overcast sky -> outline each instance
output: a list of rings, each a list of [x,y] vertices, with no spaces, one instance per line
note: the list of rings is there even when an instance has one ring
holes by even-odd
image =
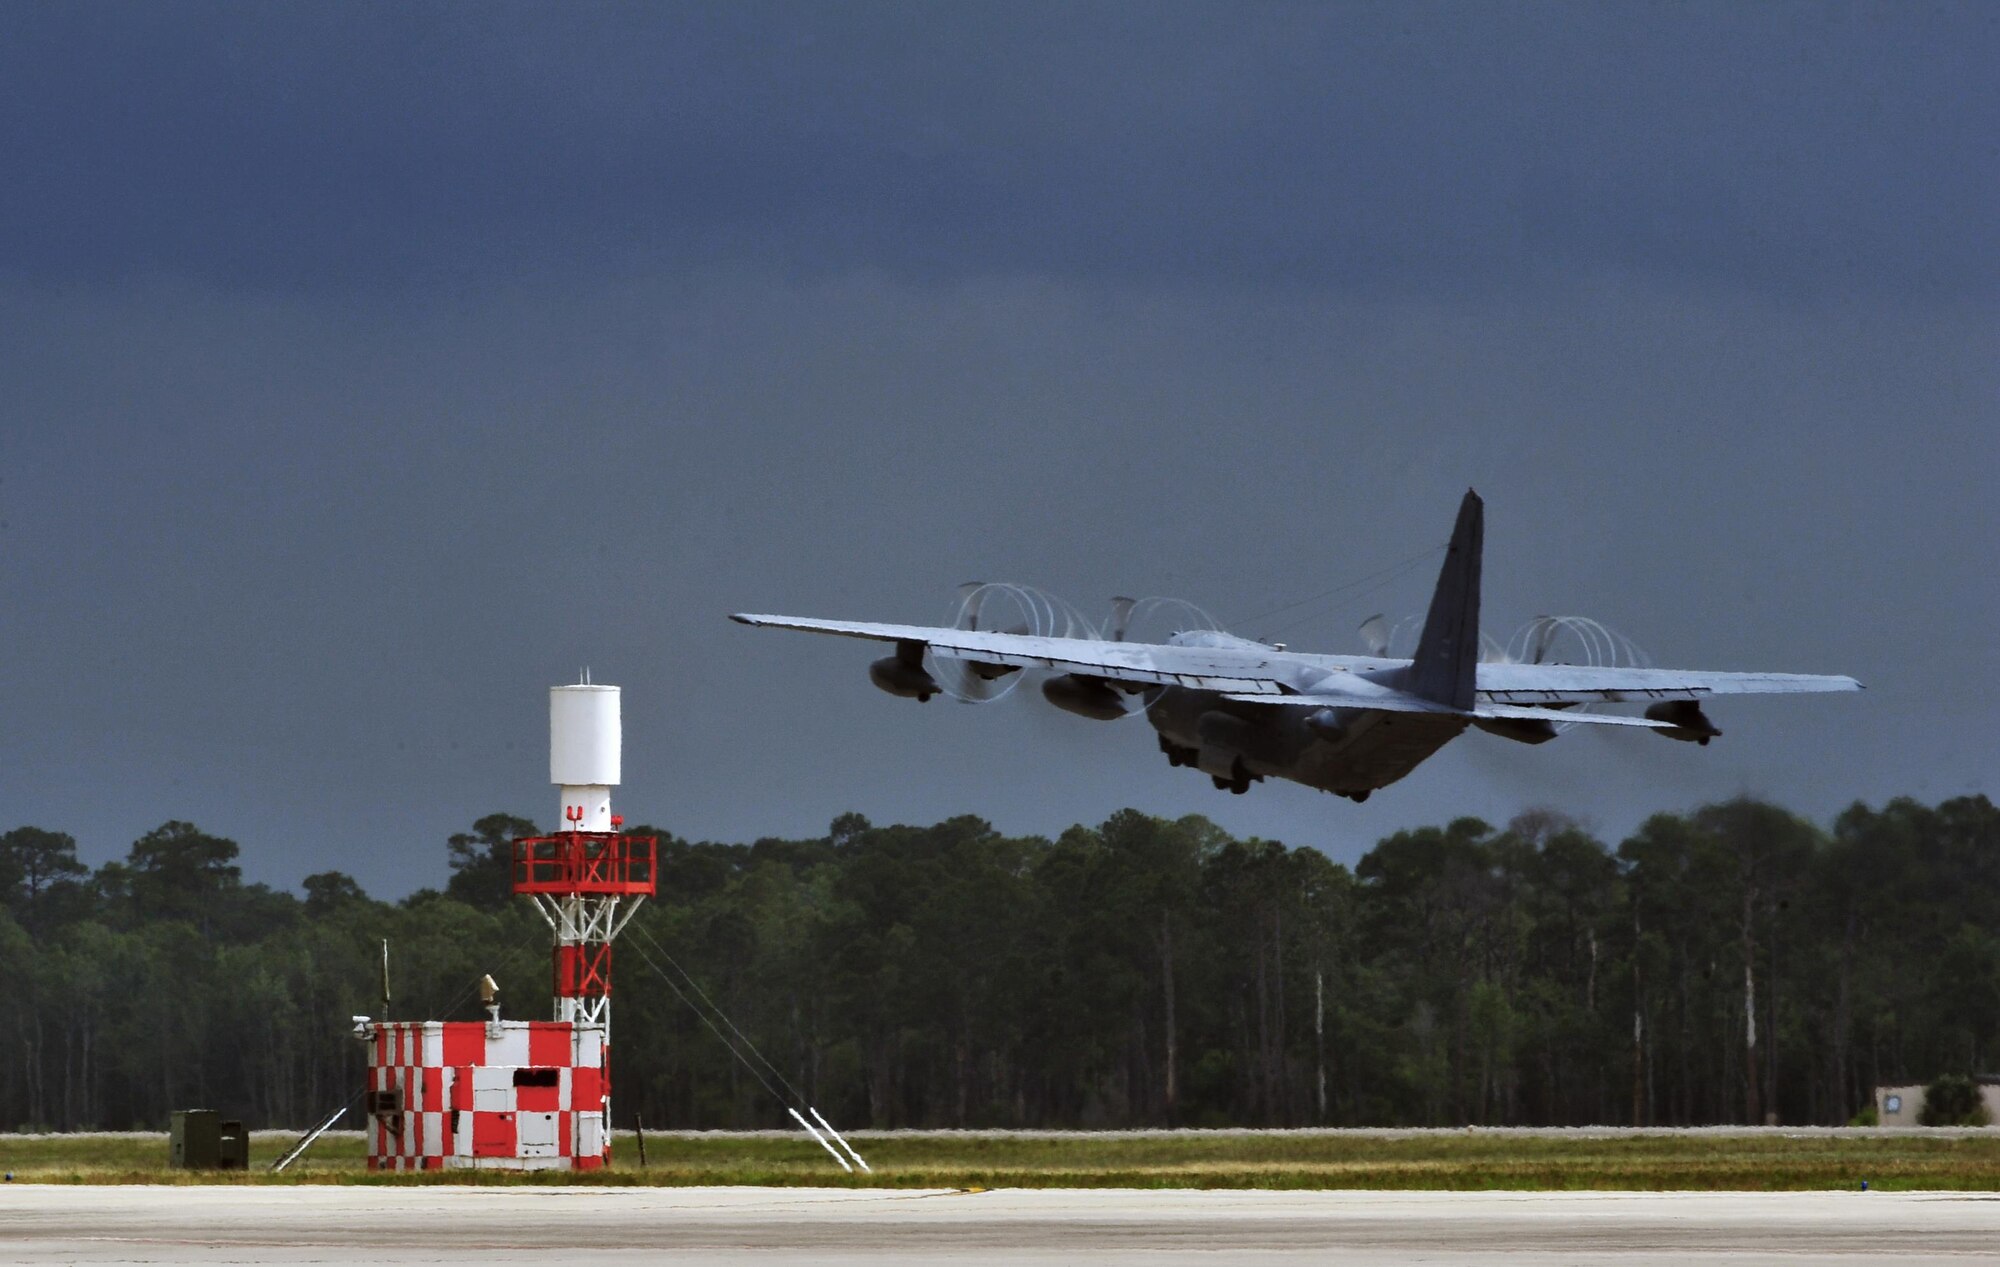
[[[625,814],[701,839],[816,834],[847,809],[886,823],[974,812],[1010,832],[1053,832],[1129,805],[1354,856],[1394,828],[1555,804],[1616,839],[1648,814],[1748,791],[1825,820],[1851,801],[1999,791],[2000,287],[2000,9],[1990,5],[427,5],[11,5],[0,15],[0,823],[68,830],[95,864],[170,817],[238,839],[248,876],[282,886],[336,868],[389,897],[444,878],[444,837],[495,809],[551,821],[545,687],[590,672],[626,688]],[[1723,703],[1709,748],[1582,732],[1533,750],[1474,733],[1362,807],[1282,782],[1233,798],[1161,758],[1144,723],[1091,724],[1021,696],[982,709],[892,700],[866,683],[867,646],[730,625],[732,609],[931,623],[968,577],[1038,583],[1098,615],[1112,593],[1186,597],[1240,633],[1353,652],[1364,616],[1421,612],[1436,564],[1271,615],[1441,544],[1467,485],[1487,498],[1486,626],[1501,638],[1542,611],[1595,616],[1671,667],[1853,673],[1867,694]]]

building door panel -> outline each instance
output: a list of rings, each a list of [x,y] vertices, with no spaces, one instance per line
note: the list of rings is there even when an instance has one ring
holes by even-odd
[[[517,1157],[517,1140],[516,1115],[510,1112],[474,1112],[473,1117],[473,1157]]]
[[[557,1112],[521,1112],[516,1115],[519,1150],[518,1155],[523,1158],[554,1157],[558,1155]]]

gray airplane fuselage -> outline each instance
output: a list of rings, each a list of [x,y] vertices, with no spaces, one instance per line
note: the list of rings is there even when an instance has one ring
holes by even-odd
[[[1150,694],[1147,717],[1161,737],[1161,747],[1176,764],[1192,766],[1211,776],[1219,785],[1238,792],[1262,777],[1281,778],[1357,800],[1404,777],[1468,726],[1462,718],[1358,709],[1301,710],[1228,700],[1221,692],[1166,686]],[[1170,645],[1257,648],[1264,645],[1221,632],[1200,631],[1174,635]],[[1378,678],[1390,686],[1408,671],[1400,667],[1380,669]]]

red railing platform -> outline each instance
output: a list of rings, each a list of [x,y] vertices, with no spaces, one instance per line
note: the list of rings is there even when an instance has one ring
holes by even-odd
[[[609,896],[656,894],[658,837],[591,832],[568,832],[514,840],[513,893],[522,894]]]

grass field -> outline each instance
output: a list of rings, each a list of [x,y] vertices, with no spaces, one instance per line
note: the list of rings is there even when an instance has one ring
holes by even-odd
[[[1032,1187],[1454,1189],[1770,1190],[1847,1188],[2000,1190],[2000,1132],[1761,1131],[1613,1133],[1480,1131],[1407,1132],[1202,1132],[1034,1134],[923,1132],[862,1133],[853,1140],[875,1173],[848,1175],[806,1137],[769,1134],[649,1134],[644,1168],[630,1133],[619,1134],[614,1168],[592,1174],[467,1172],[393,1175],[366,1172],[360,1132],[330,1134],[281,1176],[267,1168],[296,1138],[283,1132],[254,1135],[249,1173],[195,1174],[166,1170],[166,1139],[158,1134],[0,1135],[0,1166],[18,1182],[424,1183],[654,1185],[819,1185],[962,1188]]]

